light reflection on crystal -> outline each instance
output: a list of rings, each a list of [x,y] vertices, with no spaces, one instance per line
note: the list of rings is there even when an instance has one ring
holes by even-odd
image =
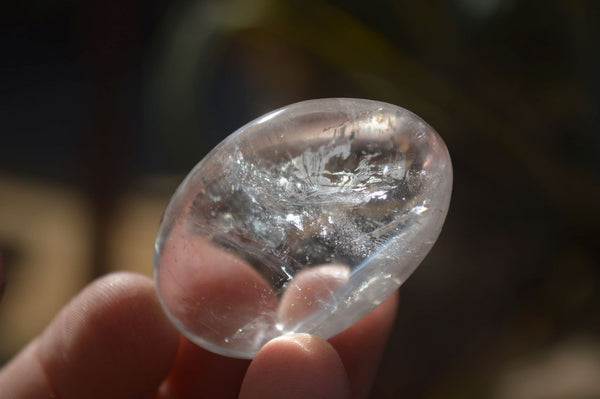
[[[326,99],[295,104],[266,115],[243,127],[218,146],[193,169],[174,195],[165,213],[156,242],[155,275],[161,301],[169,316],[180,330],[194,342],[214,352],[234,357],[251,358],[269,339],[292,332],[307,332],[327,338],[340,332],[362,318],[394,291],[414,270],[432,246],[440,231],[448,208],[452,181],[451,163],[444,143],[428,125],[412,113],[396,106],[368,100]]]

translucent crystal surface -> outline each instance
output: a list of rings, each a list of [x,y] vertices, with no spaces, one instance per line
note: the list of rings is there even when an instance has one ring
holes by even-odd
[[[402,284],[428,252],[440,232],[449,204],[452,182],[451,162],[443,141],[431,127],[411,112],[391,104],[359,99],[324,99],[298,103],[272,112],[244,126],[221,143],[193,169],[175,193],[165,212],[156,242],[155,275],[161,301],[170,318],[187,337],[208,350],[231,357],[252,358],[269,339],[291,332],[305,332],[328,338],[344,330],[365,316]]]

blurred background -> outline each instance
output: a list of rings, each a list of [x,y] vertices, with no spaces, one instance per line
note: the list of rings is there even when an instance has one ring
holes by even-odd
[[[92,279],[111,270],[132,270],[152,275],[153,243],[162,211],[181,179],[211,148],[237,128],[268,111],[301,100],[326,97],[354,97],[376,99],[409,108],[431,124],[444,137],[453,158],[455,177],[453,199],[445,227],[431,254],[401,289],[401,304],[396,325],[373,390],[372,398],[600,398],[600,97],[600,1],[445,0],[412,2],[389,1],[161,0],[112,2],[108,1],[33,0],[6,4],[0,18],[2,58],[0,65],[0,269],[5,269],[6,285],[0,308],[0,364],[6,361],[49,322],[61,306]]]

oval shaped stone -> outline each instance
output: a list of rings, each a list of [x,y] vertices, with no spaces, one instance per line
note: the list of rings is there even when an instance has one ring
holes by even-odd
[[[445,143],[430,126],[414,114],[400,107],[376,101],[353,99],[323,99],[297,103],[266,114],[241,128],[223,141],[195,166],[174,194],[163,216],[155,247],[155,278],[161,302],[171,320],[193,342],[213,352],[232,357],[252,358],[265,343],[280,335],[298,332],[316,334],[326,339],[346,329],[365,316],[396,290],[416,268],[438,238],[449,205],[452,182],[451,162]]]

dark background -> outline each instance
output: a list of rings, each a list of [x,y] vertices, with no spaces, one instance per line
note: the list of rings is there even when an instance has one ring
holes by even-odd
[[[578,391],[554,389],[552,398],[600,398],[600,388],[584,375],[600,370],[600,317],[599,212],[600,198],[600,3],[592,1],[541,1],[459,0],[410,2],[372,1],[95,1],[42,0],[7,4],[1,14],[0,111],[0,174],[13,178],[70,188],[82,194],[89,207],[90,249],[86,281],[108,271],[106,251],[111,239],[108,226],[119,216],[115,205],[126,190],[167,199],[177,183],[214,145],[246,122],[270,110],[304,99],[327,97],[355,97],[377,99],[408,108],[430,123],[444,137],[453,159],[455,182],[452,202],[444,230],[429,257],[402,288],[398,320],[374,389],[373,398],[545,397],[534,387],[559,383],[569,369]],[[5,231],[0,236],[0,251],[9,277],[18,273],[15,258],[28,251]],[[156,176],[177,176],[167,185]],[[2,349],[7,358],[13,349]]]

